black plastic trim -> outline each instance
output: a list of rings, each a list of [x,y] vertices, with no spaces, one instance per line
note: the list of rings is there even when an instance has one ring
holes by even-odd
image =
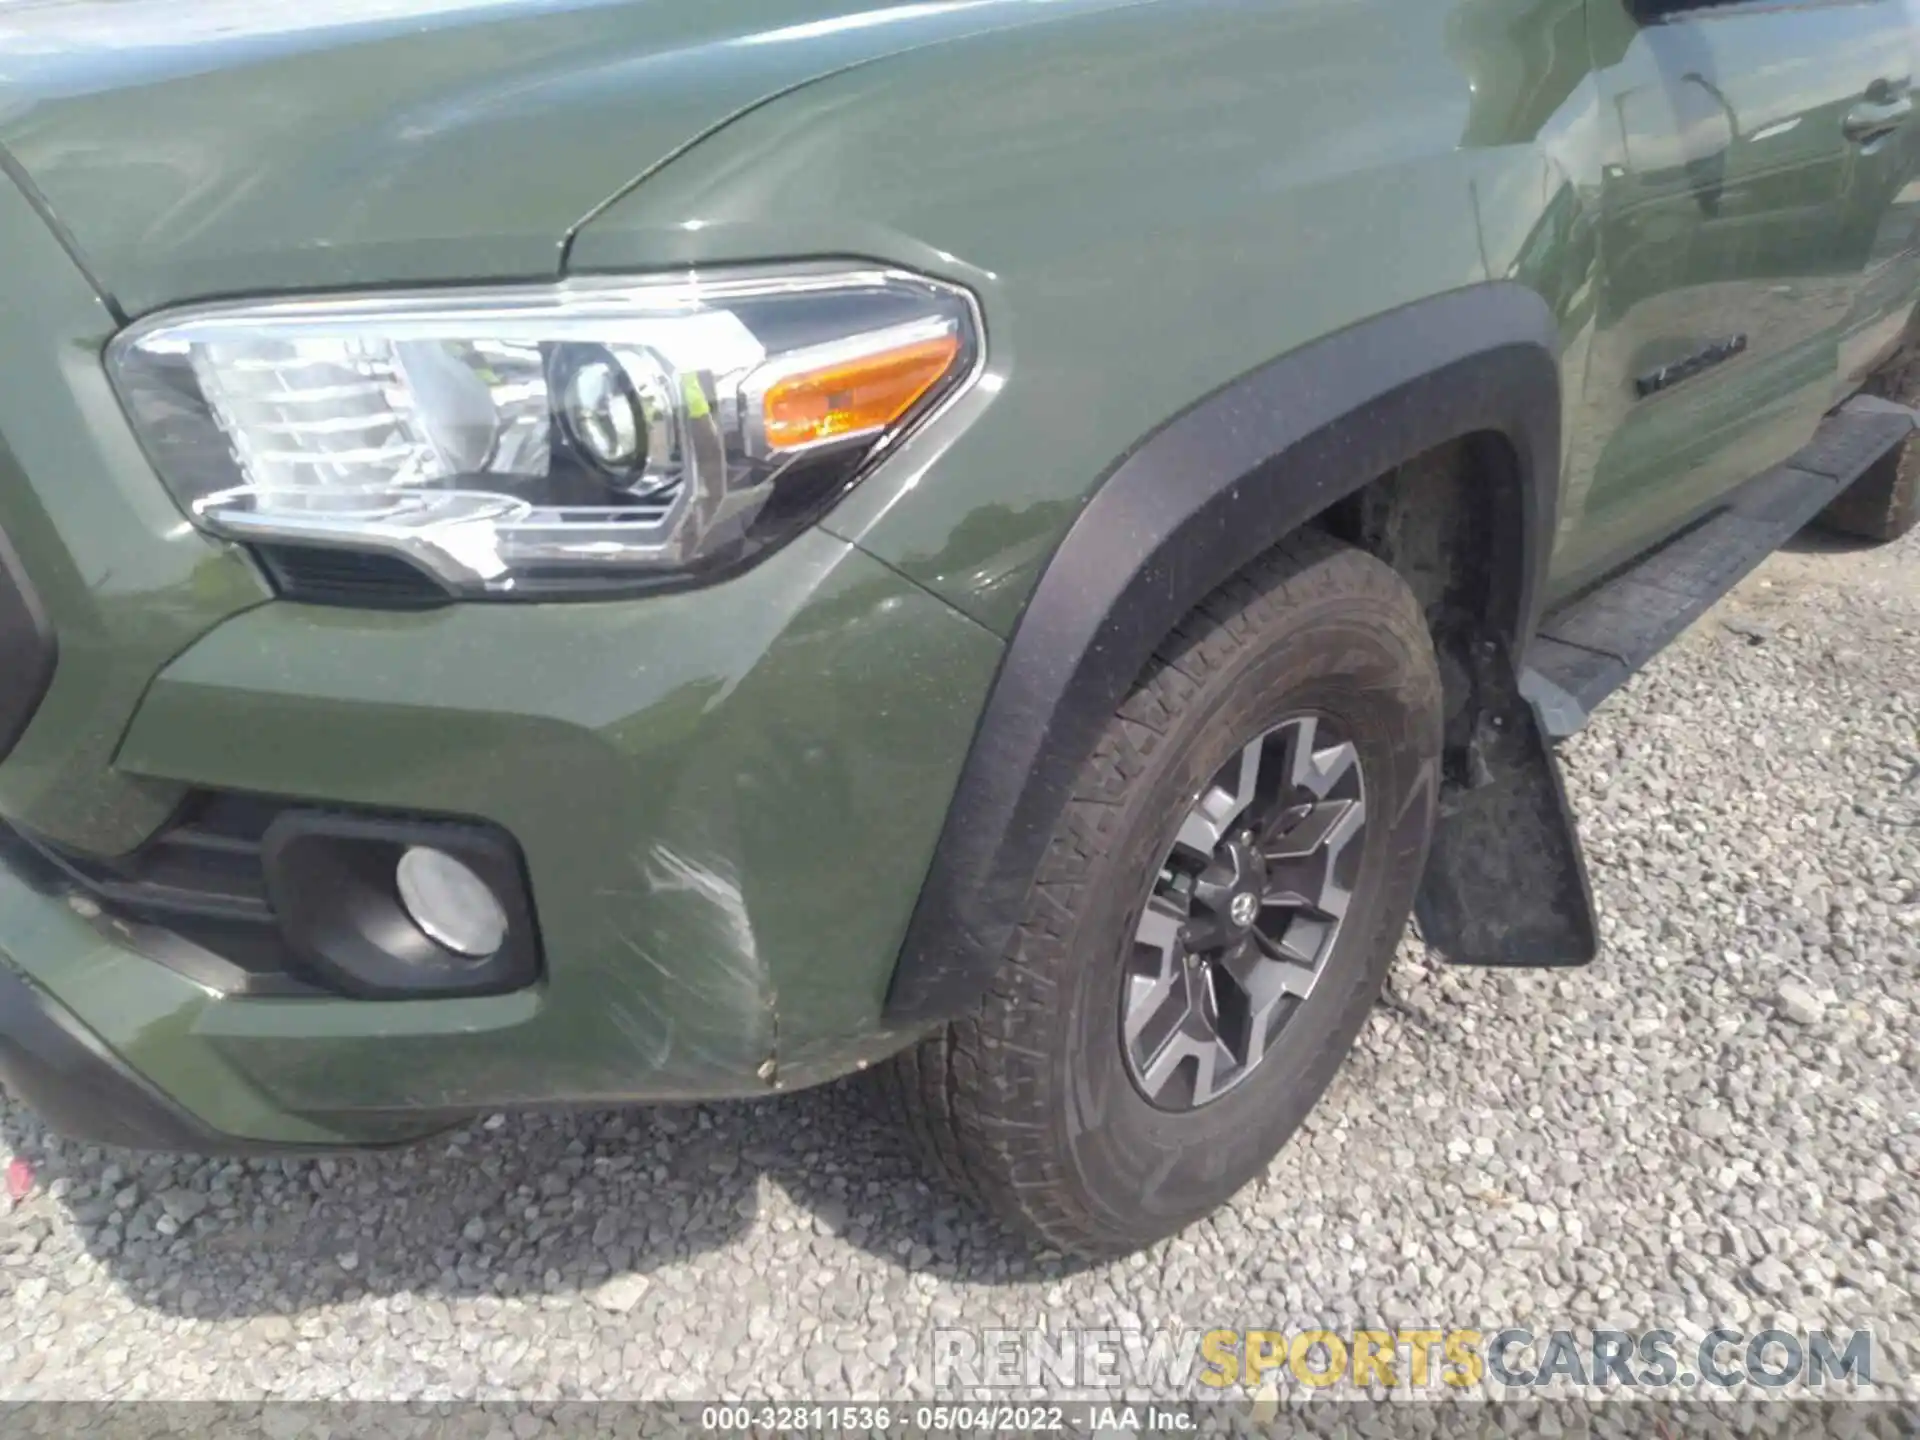
[[[108,1145],[202,1153],[247,1153],[272,1148],[229,1137],[202,1125],[132,1071],[95,1038],[4,963],[0,961],[0,1083],[57,1132],[79,1140]]]
[[[109,941],[170,969],[218,995],[305,995],[325,993],[285,968],[276,920],[264,906],[229,905],[191,885],[163,888],[145,884],[136,875],[114,882],[109,867],[36,839],[0,822],[0,868],[41,894],[66,902]],[[150,842],[148,850],[167,845],[178,832],[169,829]],[[138,863],[145,852],[137,852],[131,863]]]
[[[971,749],[891,986],[886,1018],[897,1025],[932,1024],[971,1009],[1004,953],[1072,781],[1102,726],[1174,625],[1213,589],[1330,505],[1396,466],[1451,440],[1491,432],[1510,446],[1515,494],[1493,552],[1513,555],[1495,587],[1493,629],[1521,654],[1537,618],[1556,518],[1560,471],[1558,328],[1546,301],[1520,284],[1501,282],[1457,291],[1395,310],[1310,344],[1241,378],[1171,421],[1124,458],[1083,510],[1046,569],[1012,639]]]
[[[56,636],[16,554],[4,533],[0,533],[0,759],[4,759],[21,738],[50,686],[57,660]]]
[[[301,1156],[358,1152],[414,1143],[466,1117],[465,1111],[407,1113],[407,1130],[366,1142],[316,1143],[265,1140],[233,1135],[208,1127],[145,1080],[32,983],[0,959],[0,1085],[60,1136],[83,1143],[214,1156]]]
[[[497,827],[449,822],[359,817],[322,811],[286,810],[269,826],[261,843],[266,887],[287,945],[306,967],[341,993],[367,998],[401,999],[506,993],[535,983],[543,970],[540,937],[524,860],[516,843]],[[477,874],[501,905],[508,921],[505,941],[493,955],[475,959],[453,953],[426,935],[407,913],[395,890],[395,869],[406,850],[416,846],[432,847],[456,858]]]
[[[930,421],[971,382],[954,381],[921,399],[925,410],[884,445],[863,452],[855,469],[835,469],[840,452],[832,449],[797,462],[782,474],[780,493],[729,548],[687,567],[655,573],[589,577],[571,574],[566,584],[544,585],[536,575],[528,588],[481,593],[455,592],[406,558],[353,548],[349,543],[303,544],[256,540],[248,544],[278,596],[291,602],[375,611],[417,611],[456,605],[592,604],[684,593],[712,587],[747,573],[792,542],[826,515],[907,437]]]
[[[541,969],[541,945],[524,857],[511,835],[485,820],[327,809],[306,801],[198,790],[188,793],[171,822],[131,854],[106,860],[66,849],[0,823],[0,866],[42,893],[70,901],[113,941],[224,996],[325,996],[397,998],[499,993],[536,982]],[[459,857],[483,877],[508,912],[510,939],[495,956],[473,961],[438,947],[400,911],[393,870],[409,845],[432,845]]]
[[[398,556],[333,547],[282,545],[261,543],[254,550],[277,594],[287,599],[305,603],[373,609],[420,610],[450,606],[457,598],[423,570]]]

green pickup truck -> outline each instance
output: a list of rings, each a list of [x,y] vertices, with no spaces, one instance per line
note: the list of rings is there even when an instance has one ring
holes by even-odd
[[[1887,539],[1915,523],[1914,314],[1920,295],[1920,12],[1906,0],[333,0],[5,0],[0,34],[0,1077],[55,1129],[107,1144],[237,1152],[398,1145],[497,1109],[763,1096],[863,1071],[937,1164],[1016,1225],[1088,1256],[1133,1250],[1206,1213],[1265,1167],[1340,1066],[1407,927],[1460,964],[1582,965],[1596,953],[1592,900],[1552,746],[1742,575],[1811,519]]]

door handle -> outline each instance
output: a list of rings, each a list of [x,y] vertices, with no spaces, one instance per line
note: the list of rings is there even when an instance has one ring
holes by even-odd
[[[1865,99],[1848,113],[1843,122],[1843,131],[1849,140],[1861,145],[1871,145],[1897,130],[1913,113],[1914,103],[1910,94],[1892,92],[1891,88],[1877,83]]]

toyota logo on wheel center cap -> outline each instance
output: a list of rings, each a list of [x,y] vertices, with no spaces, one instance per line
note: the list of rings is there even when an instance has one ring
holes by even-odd
[[[1257,917],[1261,907],[1260,896],[1250,891],[1235,895],[1229,905],[1229,916],[1234,924],[1243,928],[1251,926]]]

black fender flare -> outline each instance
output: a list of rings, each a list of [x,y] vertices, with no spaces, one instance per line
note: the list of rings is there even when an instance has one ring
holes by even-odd
[[[1160,641],[1212,590],[1329,505],[1438,444],[1486,433],[1505,439],[1513,489],[1492,553],[1513,555],[1496,579],[1491,625],[1519,654],[1537,618],[1555,528],[1560,476],[1559,330],[1548,304],[1530,288],[1504,281],[1457,290],[1385,313],[1292,351],[1206,397],[1146,438],[1118,462],[1078,516],[1039,580],[1008,646],[965,764],[891,984],[886,1013],[891,1025],[927,1025],[964,1014],[975,1005],[1004,953],[1077,771]]]

